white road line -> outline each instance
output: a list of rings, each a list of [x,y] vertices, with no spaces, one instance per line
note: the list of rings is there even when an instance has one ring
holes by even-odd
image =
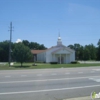
[[[26,77],[28,75],[21,75],[21,77]]]
[[[64,73],[67,74],[71,74],[69,73]]]
[[[100,71],[100,69],[93,69],[91,70]]]
[[[91,73],[95,73],[95,71],[91,71]]]
[[[11,83],[18,83],[31,82],[38,82],[51,81],[55,81],[68,80],[72,80],[79,79],[83,79],[96,78],[100,77],[100,76],[90,76],[88,77],[80,77],[68,78],[64,78],[54,79],[50,79],[38,80],[32,80],[20,81],[12,81],[4,82],[0,82],[0,84],[3,84],[6,83],[4,84],[8,83],[6,84]]]
[[[97,78],[88,78],[91,80],[96,82],[100,82],[100,78],[96,79]]]
[[[82,74],[84,72],[79,72],[77,73]]]
[[[10,76],[4,76],[7,78],[12,77]]]
[[[58,75],[56,73],[52,73],[51,75]]]
[[[37,74],[37,76],[42,76],[42,74]]]
[[[17,94],[21,94],[32,93],[45,92],[58,91],[70,90],[77,89],[86,88],[95,87],[99,87],[100,85],[90,85],[92,86],[88,86],[76,87],[64,88],[50,89],[44,90],[40,90],[28,91],[24,91],[14,92],[10,92],[0,93],[0,95],[6,95]]]

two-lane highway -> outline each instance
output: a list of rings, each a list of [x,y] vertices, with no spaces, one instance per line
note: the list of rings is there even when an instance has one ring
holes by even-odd
[[[98,67],[87,67],[89,68],[83,67],[85,68],[67,68],[49,69],[45,69],[19,70],[9,70],[0,71],[0,100],[61,100],[67,98],[77,97],[84,96],[88,96],[90,95],[92,91],[100,92],[100,68]]]

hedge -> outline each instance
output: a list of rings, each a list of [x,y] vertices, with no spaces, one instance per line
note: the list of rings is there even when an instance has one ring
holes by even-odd
[[[50,62],[50,64],[58,64],[58,62]]]

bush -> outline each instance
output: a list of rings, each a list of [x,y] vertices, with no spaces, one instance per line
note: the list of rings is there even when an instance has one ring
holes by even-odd
[[[79,64],[79,62],[77,61],[72,61],[71,64]]]
[[[58,64],[58,62],[50,62],[50,64]]]

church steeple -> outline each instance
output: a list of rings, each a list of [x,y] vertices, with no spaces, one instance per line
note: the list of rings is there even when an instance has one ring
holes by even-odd
[[[57,46],[58,46],[62,45],[62,41],[60,35],[60,31],[59,33],[57,42]]]

